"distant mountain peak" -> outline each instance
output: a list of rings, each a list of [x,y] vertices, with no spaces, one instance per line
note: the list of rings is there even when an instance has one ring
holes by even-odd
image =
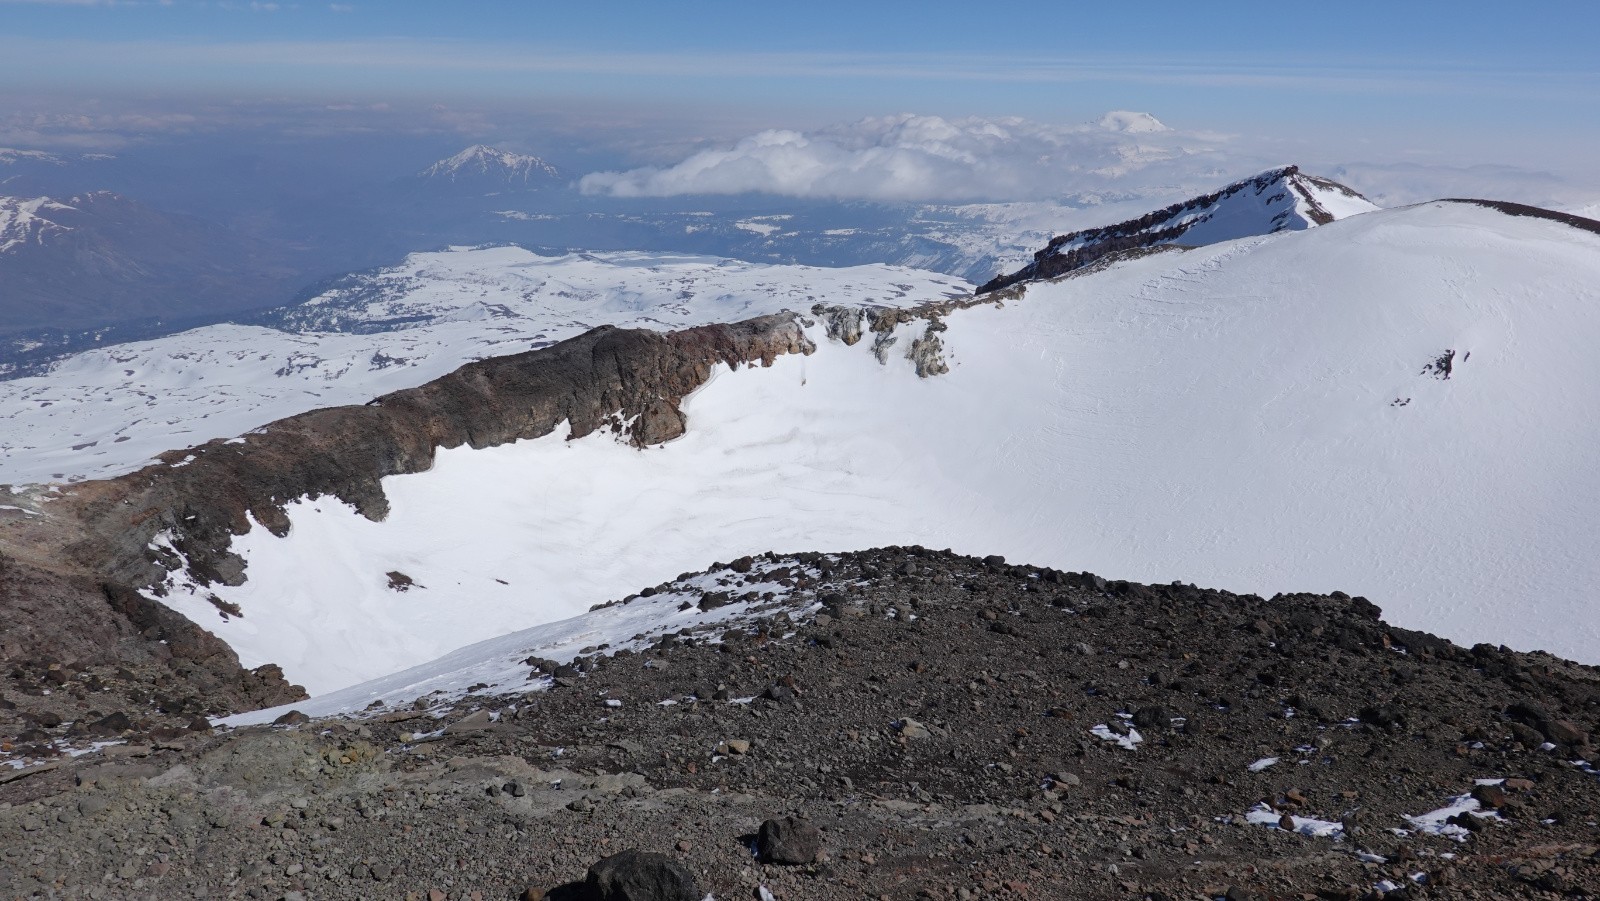
[[[487,145],[480,144],[469,147],[448,158],[436,162],[418,174],[420,178],[432,181],[459,182],[469,181],[478,182],[491,181],[517,187],[540,186],[558,181],[563,176],[559,169],[541,158],[498,149]]]
[[[1282,231],[1303,230],[1378,208],[1361,194],[1332,180],[1302,173],[1297,165],[1269,169],[1209,194],[1198,196],[1117,224],[1058,235],[1033,256],[1035,261],[1014,272],[997,276],[979,289],[981,294],[1018,283],[1058,277],[1086,267],[1113,254],[1161,246],[1199,246]]]
[[[1149,113],[1123,110],[1114,110],[1103,115],[1096,123],[1101,128],[1126,134],[1146,134],[1170,131],[1171,129]]]

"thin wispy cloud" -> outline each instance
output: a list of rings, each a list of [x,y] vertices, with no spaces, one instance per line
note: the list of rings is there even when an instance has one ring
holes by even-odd
[[[0,45],[13,66],[51,59],[176,70],[188,66],[232,65],[301,73],[309,66],[334,71],[385,69],[406,72],[514,73],[709,78],[813,79],[837,81],[869,79],[1020,84],[1075,84],[1118,83],[1160,86],[1263,88],[1349,93],[1479,94],[1593,90],[1600,82],[1600,73],[1431,66],[1339,67],[1206,61],[1026,57],[981,55],[803,52],[637,52],[584,50],[460,41],[401,38],[309,41],[145,41],[2,39]],[[273,11],[283,8],[275,2],[231,3],[228,7]],[[96,0],[0,0],[4,2],[99,4]],[[332,11],[350,12],[350,4],[331,4]]]

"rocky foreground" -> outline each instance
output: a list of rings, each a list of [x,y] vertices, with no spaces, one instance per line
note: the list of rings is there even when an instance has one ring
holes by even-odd
[[[0,772],[0,898],[702,898],[1260,898],[1582,898],[1600,893],[1600,782],[1592,736],[1600,722],[1600,670],[1481,644],[1471,650],[1385,624],[1365,599],[1300,595],[1264,599],[1184,586],[1147,586],[908,547],[838,555],[796,555],[796,588],[786,607],[736,630],[663,636],[643,651],[599,649],[571,662],[529,658],[527,690],[512,695],[391,699],[360,716],[227,730],[116,730],[101,751]],[[8,696],[16,717],[65,689]]]

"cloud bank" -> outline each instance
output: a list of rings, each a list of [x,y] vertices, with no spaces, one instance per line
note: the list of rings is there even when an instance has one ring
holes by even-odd
[[[1224,161],[1215,157],[1228,143],[1222,136],[1173,130],[1146,113],[1115,111],[1090,124],[1063,126],[1015,118],[946,119],[936,116],[904,115],[863,119],[850,124],[812,132],[770,129],[744,138],[729,146],[700,150],[673,166],[591,173],[579,182],[583,192],[629,198],[755,193],[807,198],[921,202],[1041,199],[1098,187],[1111,188],[1135,174],[1162,177],[1214,169]]]

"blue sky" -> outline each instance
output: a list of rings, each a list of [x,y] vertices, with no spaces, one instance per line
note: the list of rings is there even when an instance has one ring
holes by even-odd
[[[668,163],[712,142],[729,142],[764,129],[819,129],[865,117],[910,113],[951,117],[1017,116],[1048,124],[1080,123],[1111,109],[1147,110],[1179,130],[1226,134],[1264,159],[1586,170],[1600,131],[1600,1],[1546,0],[1537,3],[1253,0],[1094,2],[823,0],[777,4],[753,0],[562,2],[250,2],[246,0],[0,0],[0,144],[75,142],[84,149],[240,122],[297,133],[411,128],[441,132],[427,150],[443,152],[469,138],[538,152],[558,138],[572,160]]]
[[[1125,4],[1076,2],[860,2],[752,3],[747,0],[705,0],[673,3],[614,0],[603,4],[498,0],[448,3],[395,0],[339,3],[161,0],[0,0],[8,33],[24,37],[85,38],[108,41],[189,38],[209,40],[346,39],[382,36],[522,43],[557,47],[638,50],[843,50],[1012,51],[1026,55],[1142,53],[1183,55],[1226,41],[1241,55],[1296,55],[1315,63],[1336,65],[1362,59],[1392,64],[1400,57],[1465,64],[1504,63],[1515,67],[1594,67],[1593,39],[1600,17],[1595,4],[1573,0],[1546,0],[1513,8],[1504,3],[1463,0],[1447,4],[1347,0],[1338,4],[1256,0]]]
[[[1507,125],[1592,126],[1600,95],[1595,35],[1600,33],[1600,3],[1551,0],[1509,8],[1503,3],[1318,2],[959,2],[632,2],[251,2],[0,0],[0,72],[13,90],[129,90],[399,97],[407,95],[721,105],[833,117],[904,111],[967,114],[1083,115],[1108,108],[1147,108],[1168,120],[1235,128],[1268,114],[1261,106],[1300,97],[1322,118],[1387,125],[1423,122],[1445,127],[1476,125],[1491,115]],[[1309,111],[1277,110],[1276,114],[1302,119]]]

